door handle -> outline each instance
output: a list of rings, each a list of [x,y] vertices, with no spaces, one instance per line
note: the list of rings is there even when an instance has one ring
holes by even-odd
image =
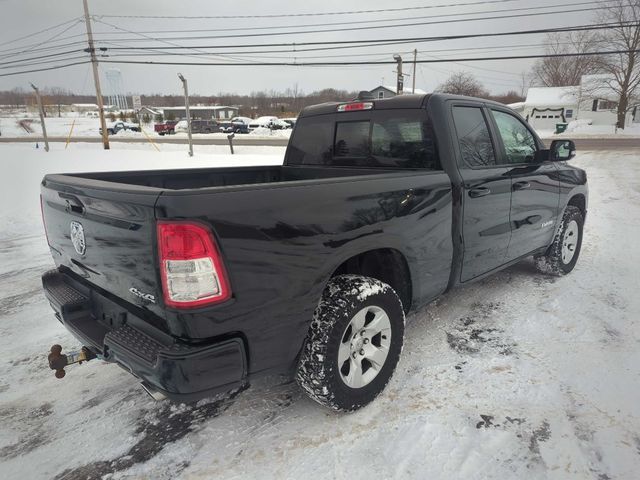
[[[472,198],[476,198],[480,197],[485,196],[491,193],[491,189],[484,187],[479,187],[477,188],[471,189],[469,192],[469,196]]]
[[[513,190],[521,190],[530,188],[530,183],[526,181],[518,181],[520,182],[515,182],[513,185]]]

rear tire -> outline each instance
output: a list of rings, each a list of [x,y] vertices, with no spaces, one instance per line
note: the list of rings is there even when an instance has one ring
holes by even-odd
[[[574,268],[576,264],[580,253],[583,234],[584,217],[580,209],[570,205],[565,210],[560,226],[552,244],[544,255],[536,256],[535,261],[536,267],[540,272],[551,275],[560,276],[570,273]]]
[[[338,411],[354,411],[370,403],[382,392],[392,375],[399,359],[403,343],[405,317],[401,301],[393,289],[388,285],[374,278],[352,275],[334,277],[328,284],[316,309],[299,361],[296,377],[298,384],[314,400],[323,405]]]

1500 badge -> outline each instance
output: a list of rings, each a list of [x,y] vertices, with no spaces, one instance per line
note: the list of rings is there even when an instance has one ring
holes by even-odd
[[[156,303],[156,300],[154,295],[141,292],[137,288],[133,287],[129,288],[129,292],[138,297],[142,299],[152,303]]]

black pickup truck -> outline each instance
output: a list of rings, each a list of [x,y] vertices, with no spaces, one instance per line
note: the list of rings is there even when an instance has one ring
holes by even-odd
[[[46,234],[57,268],[43,275],[44,290],[58,318],[85,346],[80,359],[99,358],[119,364],[139,378],[148,392],[180,401],[190,401],[243,385],[258,374],[290,372],[314,400],[337,410],[354,410],[368,403],[385,388],[397,364],[403,342],[405,315],[428,303],[452,287],[479,279],[533,255],[542,272],[558,275],[569,273],[578,260],[587,208],[586,172],[567,163],[575,154],[573,141],[555,140],[548,150],[523,119],[502,104],[471,98],[434,94],[401,96],[382,100],[359,99],[346,103],[328,103],[304,109],[295,127],[282,166],[46,175],[42,182],[41,197]],[[50,367],[59,370],[79,357],[62,355],[59,346],[50,355]]]

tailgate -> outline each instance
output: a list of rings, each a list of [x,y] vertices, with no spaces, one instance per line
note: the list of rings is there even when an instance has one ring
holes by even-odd
[[[43,180],[41,188],[43,216],[49,245],[56,265],[66,267],[92,284],[133,304],[146,307],[157,313],[161,313],[156,303],[161,296],[161,287],[158,281],[155,251],[156,234],[154,206],[161,189],[93,180],[73,175],[47,175]]]

